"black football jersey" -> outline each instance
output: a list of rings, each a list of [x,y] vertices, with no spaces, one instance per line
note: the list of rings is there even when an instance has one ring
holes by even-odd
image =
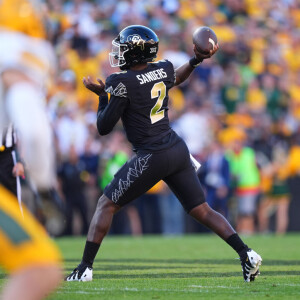
[[[98,118],[97,123],[99,132],[106,134],[111,130],[118,120],[121,117],[128,140],[132,143],[134,150],[159,150],[164,149],[176,143],[179,139],[175,132],[170,128],[168,116],[168,90],[174,86],[175,78],[175,72],[172,63],[166,60],[162,60],[157,62],[148,64],[147,68],[138,71],[128,70],[110,75],[106,81],[105,90],[108,94],[109,99],[108,104],[102,107],[98,113]]]

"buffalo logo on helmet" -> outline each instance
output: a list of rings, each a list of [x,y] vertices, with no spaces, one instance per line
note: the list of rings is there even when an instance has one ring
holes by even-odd
[[[135,34],[133,35],[129,35],[127,38],[127,42],[132,42],[133,44],[137,44],[136,45],[141,47],[141,50],[144,50],[144,44],[145,42],[139,35]]]

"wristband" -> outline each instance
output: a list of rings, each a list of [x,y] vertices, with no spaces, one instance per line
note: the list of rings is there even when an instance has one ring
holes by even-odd
[[[192,57],[189,61],[189,63],[192,68],[196,68],[198,66],[202,63],[203,59],[201,60],[200,60],[194,56],[195,57]]]

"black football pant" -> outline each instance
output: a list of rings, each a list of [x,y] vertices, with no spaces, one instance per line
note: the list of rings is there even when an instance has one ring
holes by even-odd
[[[189,151],[184,141],[180,140],[178,143],[167,149],[156,152],[139,152],[121,167],[119,171],[115,174],[114,179],[107,186],[104,190],[104,194],[115,203],[121,207],[137,198],[146,192],[158,182],[164,180],[177,197],[186,211],[188,212],[197,206],[205,202],[204,194],[194,167],[191,162]]]

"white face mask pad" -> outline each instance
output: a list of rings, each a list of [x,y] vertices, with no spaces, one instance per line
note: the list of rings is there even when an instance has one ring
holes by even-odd
[[[115,40],[113,40],[112,43],[112,50],[109,54],[109,59],[111,67],[119,67],[125,65],[126,63],[124,56],[124,52],[125,53],[129,50],[126,44],[121,44],[119,43]]]

